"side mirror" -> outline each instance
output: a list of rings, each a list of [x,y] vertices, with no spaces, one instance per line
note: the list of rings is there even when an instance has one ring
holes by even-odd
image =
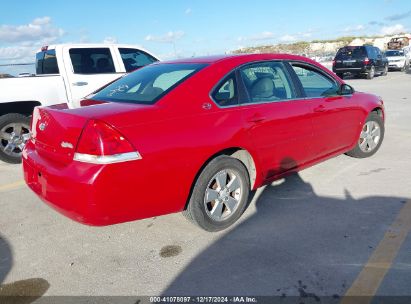
[[[340,87],[339,91],[339,95],[351,95],[355,92],[354,88],[347,84],[342,84]]]

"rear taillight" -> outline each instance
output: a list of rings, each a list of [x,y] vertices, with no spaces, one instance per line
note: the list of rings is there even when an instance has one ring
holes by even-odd
[[[332,60],[332,66],[335,66],[336,62],[335,60]]]
[[[365,58],[364,60],[364,64],[367,65],[368,65],[370,61],[369,58]]]
[[[122,134],[107,123],[97,120],[89,120],[83,130],[76,148],[76,152],[74,156],[74,160],[82,162],[105,164],[141,159],[140,155],[126,138]]]

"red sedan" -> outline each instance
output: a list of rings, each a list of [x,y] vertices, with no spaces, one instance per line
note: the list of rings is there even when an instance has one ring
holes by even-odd
[[[331,72],[315,62],[299,56],[272,54],[257,54],[198,58],[156,63],[138,70],[110,84],[85,100],[80,108],[68,108],[62,105],[36,108],[33,115],[31,140],[27,143],[23,155],[24,176],[29,187],[48,204],[70,218],[89,225],[107,225],[182,211],[188,219],[208,231],[222,230],[233,224],[245,210],[250,192],[287,174],[301,170],[329,158],[343,153],[361,158],[373,155],[381,145],[384,135],[384,113],[383,100],[373,95],[357,92]]]

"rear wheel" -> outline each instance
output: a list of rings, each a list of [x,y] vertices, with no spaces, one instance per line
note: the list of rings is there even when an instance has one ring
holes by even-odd
[[[367,74],[367,79],[373,79],[375,75],[375,68],[376,67],[372,66],[371,67]]]
[[[187,208],[183,213],[186,218],[203,229],[211,232],[223,230],[230,226],[238,220],[246,208],[250,187],[248,173],[243,163],[238,160],[228,156],[219,156],[211,161],[203,170],[197,179],[194,186]]]
[[[20,163],[23,149],[25,144],[30,137],[30,132],[29,125],[30,121],[28,117],[20,114],[13,113],[11,114],[7,114],[0,117],[0,160],[10,163]]]
[[[375,112],[371,112],[363,126],[359,139],[354,149],[346,153],[348,155],[352,157],[359,158],[364,158],[369,157],[376,153],[380,147],[382,143],[384,136],[385,130],[383,121],[381,117]]]
[[[385,76],[388,74],[388,65],[385,65],[383,70],[382,75]]]

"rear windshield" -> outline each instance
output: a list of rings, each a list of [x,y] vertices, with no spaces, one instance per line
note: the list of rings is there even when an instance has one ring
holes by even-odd
[[[403,51],[393,50],[388,50],[390,51],[386,51],[385,54],[387,56],[404,56],[404,52]]]
[[[154,64],[142,68],[114,82],[93,95],[88,97],[93,99],[114,102],[122,102],[140,104],[153,104],[168,92],[194,74],[206,66],[205,64]]]
[[[53,49],[54,50],[49,50],[40,52],[36,54],[36,73],[37,75],[48,74],[59,74],[59,70],[58,68],[55,50]]]
[[[336,59],[340,60],[351,59],[361,59],[367,56],[366,53],[365,47],[360,46],[358,47],[346,47],[342,48],[337,52]]]

